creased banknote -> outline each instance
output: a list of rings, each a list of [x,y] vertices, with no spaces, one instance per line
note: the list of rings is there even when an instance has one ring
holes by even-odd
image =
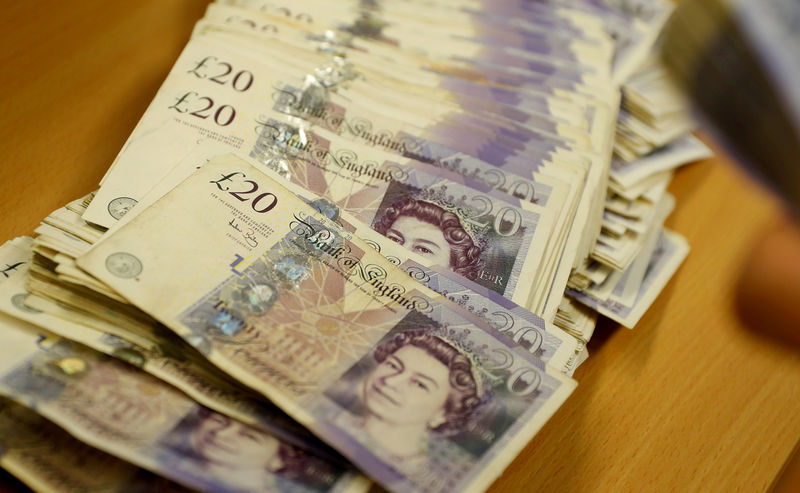
[[[415,280],[473,312],[510,338],[536,355],[544,362],[558,368],[564,368],[576,350],[576,341],[561,330],[536,315],[504,298],[494,291],[452,272],[447,268],[431,266],[427,258],[387,238],[365,225],[361,224],[330,201],[319,197],[294,183],[282,182],[317,210],[333,217],[338,216],[338,224],[364,241],[394,264],[399,266]],[[142,200],[139,208],[133,210],[111,229],[111,234],[132,220],[207,162],[217,146],[206,143],[199,146],[180,163],[155,187]],[[346,215],[352,222],[345,220]]]
[[[35,410],[87,444],[194,489],[225,491],[281,491],[285,489],[300,491],[364,491],[365,481],[349,472],[285,443],[270,435],[201,406],[168,385],[128,365],[73,342],[53,336],[42,336],[23,323],[14,321],[3,315],[0,339],[13,356],[4,359],[0,368],[0,393]]]
[[[411,260],[406,260],[399,266],[414,279],[478,316],[501,333],[545,362],[557,368],[566,368],[570,360],[579,349],[578,341],[554,326],[545,322],[542,318],[503,298],[487,288],[471,282],[443,269],[428,268]]]
[[[227,491],[363,491],[369,482],[347,468],[323,459],[306,449],[297,448],[260,429],[249,426],[200,405],[175,388],[121,360],[137,363],[135,356],[112,358],[83,345],[51,334],[29,323],[2,313],[0,317],[0,340],[5,350],[0,366],[0,394],[34,410],[86,444],[193,489]],[[31,238],[20,237],[0,247],[0,259],[7,265],[0,282],[2,287],[21,277],[30,261]],[[38,315],[37,311],[25,305],[28,294],[20,291],[9,300],[17,312]]]
[[[480,491],[487,487],[570,393],[575,383],[555,370],[544,369],[536,357],[477,318],[419,284],[372,249],[251,166],[231,155],[214,159],[79,260],[78,264],[183,337],[223,370],[263,394],[385,486],[396,491]]]
[[[677,233],[664,229],[659,238],[637,293],[632,303],[623,303],[612,298],[605,300],[597,299],[586,293],[568,289],[567,293],[575,299],[591,308],[629,328],[633,328],[651,305],[686,257],[689,251],[689,246],[685,239]]]
[[[259,134],[259,124],[271,110],[268,101],[275,97],[276,88],[281,89],[280,79],[296,82],[300,86],[305,76],[313,73],[321,88],[357,77],[347,65],[337,66],[338,59],[320,58],[309,64],[289,66],[283,61],[266,58],[259,61],[236,54],[233,48],[208,39],[192,39],[118,157],[112,170],[106,177],[100,190],[84,215],[84,219],[108,228],[137,202],[140,195],[169,169],[167,164],[179,160],[200,135],[225,143],[233,150],[246,146],[250,147]],[[483,140],[502,139],[492,146],[500,151],[509,139],[535,139],[535,134],[512,123],[495,121],[489,124],[487,115],[482,119],[468,118],[469,126],[484,127],[472,137],[477,140],[484,134]],[[232,67],[230,73],[219,75],[228,67]],[[492,136],[491,132],[500,132],[504,135]],[[302,53],[291,60],[301,60]],[[278,45],[274,53],[281,53]]]
[[[57,426],[25,407],[6,399],[0,399],[0,466],[12,473],[35,491],[82,493],[89,491],[117,492],[156,491],[167,493],[189,493],[191,490],[82,443]]]
[[[210,365],[182,340],[162,337],[152,339],[137,337],[113,324],[98,319],[89,313],[67,307],[54,300],[33,296],[26,292],[25,282],[31,258],[30,248],[5,248],[0,251],[0,262],[10,265],[20,265],[0,285],[0,312],[33,324],[49,332],[80,343],[135,366],[174,386],[205,406],[277,437],[283,441],[312,452],[331,461],[341,463],[345,461],[274,406],[245,389],[230,382],[226,376]]]

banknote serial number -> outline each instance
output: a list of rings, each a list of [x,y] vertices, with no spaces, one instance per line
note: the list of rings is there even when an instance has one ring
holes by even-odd
[[[270,192],[266,192],[258,193],[260,189],[259,184],[252,180],[246,179],[245,173],[241,172],[231,172],[233,173],[223,174],[221,178],[208,182],[217,186],[219,190],[227,193],[242,202],[250,202],[250,206],[255,212],[263,214],[268,212],[275,208],[278,202],[277,196]]]

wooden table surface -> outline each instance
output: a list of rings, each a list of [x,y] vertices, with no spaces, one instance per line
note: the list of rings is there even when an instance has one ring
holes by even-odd
[[[800,355],[751,335],[738,323],[732,305],[733,287],[750,246],[763,227],[777,220],[777,205],[719,158],[681,169],[670,189],[679,203],[667,225],[687,237],[693,252],[633,332],[604,321],[589,346],[591,357],[576,373],[578,389],[493,486],[491,491],[720,491],[767,491],[800,438]],[[1,22],[0,141],[3,163],[0,167],[1,241],[32,232],[42,217],[67,202],[93,190],[153,96],[208,3],[200,0],[76,1],[34,0],[5,3]]]

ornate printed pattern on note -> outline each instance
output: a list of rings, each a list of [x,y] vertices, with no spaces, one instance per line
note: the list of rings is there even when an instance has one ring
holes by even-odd
[[[387,312],[383,302],[373,297],[364,298],[363,285],[375,286],[388,275],[384,269],[376,265],[364,265],[360,260],[363,252],[345,241],[339,232],[326,227],[307,215],[297,214],[291,226],[293,231],[240,274],[235,274],[180,316],[180,321],[195,332],[189,339],[199,349],[207,354],[214,348],[221,351],[257,376],[294,393],[303,393],[313,387],[340,361],[355,358],[382,333],[381,314]],[[408,301],[394,293],[386,298],[388,302],[402,303]],[[361,293],[361,298],[347,298],[355,293]]]

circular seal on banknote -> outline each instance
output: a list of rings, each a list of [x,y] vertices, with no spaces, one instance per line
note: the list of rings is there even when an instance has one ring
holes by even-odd
[[[139,202],[133,198],[127,197],[119,197],[110,201],[107,208],[109,213],[114,219],[118,220],[122,217],[134,206]]]
[[[107,270],[115,276],[125,279],[130,279],[139,275],[142,271],[143,267],[141,261],[132,254],[124,252],[117,252],[108,256],[105,263]]]
[[[41,311],[37,309],[32,308],[24,304],[30,293],[19,293],[11,296],[11,302],[13,306],[20,310],[24,312],[31,313],[41,313]]]

